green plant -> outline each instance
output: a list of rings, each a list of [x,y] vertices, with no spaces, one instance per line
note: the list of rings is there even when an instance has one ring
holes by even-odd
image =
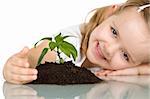
[[[70,43],[69,44],[66,40],[65,42],[65,39],[71,36],[62,36],[61,33],[57,35],[54,39],[54,42],[53,39],[51,37],[47,37],[43,38],[39,41],[35,43],[34,47],[36,48],[36,46],[40,41],[44,40],[48,40],[49,42],[49,47],[48,48],[44,48],[38,60],[38,66],[40,64],[43,58],[49,50],[52,51],[52,50],[56,51],[59,58],[59,63],[64,63],[64,60],[60,55],[62,51],[66,56],[70,57],[72,54],[72,56],[75,62],[77,55],[77,51],[75,47]]]

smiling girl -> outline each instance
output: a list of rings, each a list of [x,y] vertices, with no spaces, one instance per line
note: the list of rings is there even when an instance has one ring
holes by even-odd
[[[150,39],[150,0],[129,0],[123,4],[113,5],[95,9],[93,15],[88,22],[75,26],[62,30],[60,31],[64,35],[72,35],[76,38],[67,39],[77,47],[78,53],[77,61],[73,62],[78,66],[89,67],[97,67],[101,68],[100,71],[96,71],[96,75],[129,75],[146,74],[150,74],[150,68],[148,64],[149,62],[149,51],[148,51],[150,43],[149,39]],[[34,69],[37,63],[37,61],[43,49],[48,46],[48,42],[44,40],[37,48],[33,48],[29,49],[28,47],[23,48],[22,51],[19,52],[10,57],[5,64],[3,71],[4,77],[7,81],[12,83],[21,84],[29,82],[36,79],[38,71]],[[50,52],[44,57],[43,62],[48,61],[56,61],[57,59],[56,52]]]

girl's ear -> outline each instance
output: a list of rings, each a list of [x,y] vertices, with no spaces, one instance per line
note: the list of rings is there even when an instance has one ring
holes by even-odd
[[[120,6],[119,4],[117,5],[118,4],[109,6],[108,7],[105,12],[105,18],[104,16],[105,19],[109,17],[115,13]]]

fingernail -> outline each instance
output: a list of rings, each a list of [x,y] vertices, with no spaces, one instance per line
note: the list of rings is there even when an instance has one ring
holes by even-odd
[[[35,74],[39,73],[38,72],[35,68],[34,73]]]
[[[37,76],[35,74],[33,78],[35,81],[37,78]]]
[[[93,73],[97,76],[100,74],[96,72],[97,73]]]

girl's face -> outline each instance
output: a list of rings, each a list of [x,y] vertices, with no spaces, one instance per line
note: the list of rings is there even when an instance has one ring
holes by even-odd
[[[117,15],[113,15],[108,18],[95,28],[91,34],[89,39],[89,43],[87,51],[87,57],[90,62],[94,64],[102,67],[106,69],[114,69],[112,70],[118,69],[122,69],[124,68],[136,66],[140,64],[145,60],[147,60],[149,55],[148,46],[147,47],[148,38],[150,38],[150,34],[149,36],[150,31],[144,19],[140,13],[138,13],[136,8],[130,8]]]

